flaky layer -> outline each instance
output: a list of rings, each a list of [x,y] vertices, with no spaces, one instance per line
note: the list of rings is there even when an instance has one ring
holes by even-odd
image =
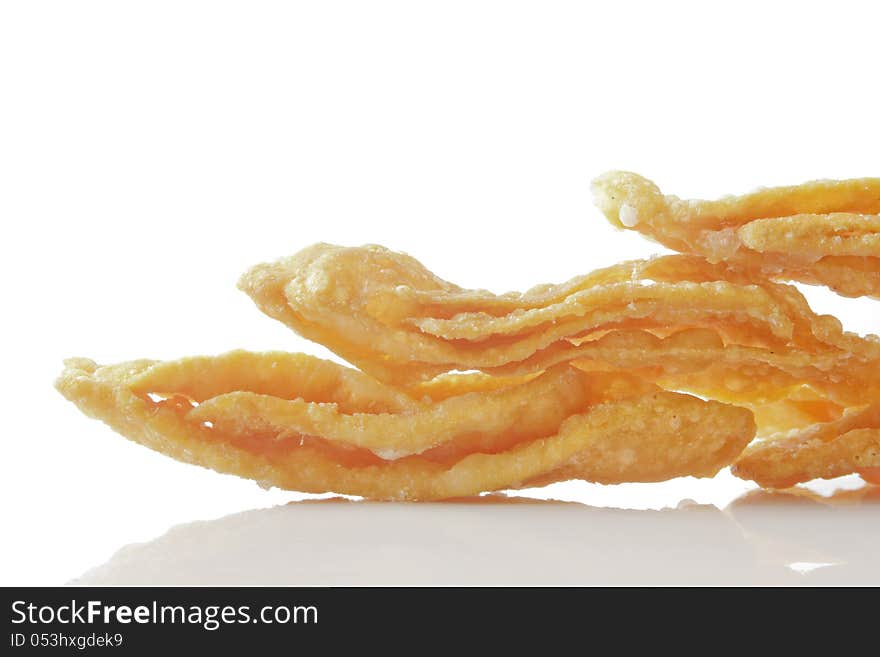
[[[632,372],[663,386],[748,405],[760,414],[760,405],[777,400],[806,385],[826,395],[836,407],[869,402],[880,387],[880,341],[845,333],[836,318],[814,314],[803,297],[793,286],[777,284],[690,256],[675,256],[625,263],[597,271],[561,285],[539,287],[519,295],[462,289],[433,275],[412,258],[377,246],[350,248],[316,245],[290,258],[253,268],[240,283],[262,309],[306,336],[318,340],[375,377],[417,393],[431,377],[453,370],[480,370],[496,376],[528,377],[561,363],[590,360],[593,371],[605,368]],[[803,417],[804,404],[794,404],[789,418]],[[787,426],[775,420],[768,431]]]
[[[845,296],[868,296],[880,298],[880,178],[834,181],[816,181],[797,186],[765,189],[747,195],[727,197],[717,201],[682,200],[674,196],[664,196],[654,183],[634,173],[615,171],[603,175],[592,182],[595,203],[615,226],[637,231],[676,251],[703,256],[711,262],[725,262],[756,271],[769,278],[824,285]]]

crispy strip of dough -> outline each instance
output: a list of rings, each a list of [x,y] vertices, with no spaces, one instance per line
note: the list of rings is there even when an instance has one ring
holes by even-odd
[[[683,475],[711,476],[735,458],[755,433],[751,412],[744,409],[659,390],[635,398],[607,401],[566,419],[555,435],[522,443],[498,453],[471,453],[451,463],[413,456],[390,461],[365,456],[335,443],[293,433],[233,437],[188,417],[193,405],[178,395],[159,402],[133,392],[127,382],[154,365],[151,361],[140,361],[101,368],[86,359],[71,360],[56,384],[59,390],[87,414],[100,419],[127,438],[182,461],[257,480],[263,484],[308,492],[332,492],[382,499],[443,499],[555,480],[578,478],[609,483],[627,481],[655,481]]]
[[[864,357],[880,357],[880,342],[845,333],[836,318],[814,314],[798,291],[793,287],[750,278],[723,265],[711,265],[694,257],[676,256],[619,265],[580,278],[576,285],[555,286],[552,295],[544,288],[520,296],[523,306],[510,310],[514,298],[508,294],[489,312],[455,311],[471,307],[470,302],[455,307],[449,296],[484,303],[494,297],[485,291],[466,291],[434,276],[411,257],[375,246],[352,248],[316,245],[293,257],[253,268],[240,283],[262,310],[311,339],[317,340],[377,378],[401,386],[412,386],[447,371],[500,368],[529,360],[535,353],[570,340],[613,329],[644,328],[669,331],[705,326],[717,330],[726,343],[773,347],[791,344],[810,351],[846,349]],[[542,307],[536,304],[556,295],[563,288],[570,296]]]
[[[260,352],[236,350],[216,356],[197,356],[156,363],[137,375],[130,377],[129,386],[138,394],[156,393],[160,395],[166,393],[183,395],[198,402],[226,393],[244,391],[286,399],[300,399],[310,402],[335,404],[341,413],[393,413],[415,408],[416,404],[410,397],[377,381],[357,370],[305,354],[276,351]]]
[[[233,351],[219,356],[201,356],[154,364],[127,379],[127,385],[135,394],[180,396],[200,404],[187,415],[198,423],[210,422],[222,432],[239,437],[283,431],[313,436],[369,450],[388,460],[426,451],[451,441],[457,445],[446,447],[446,454],[475,443],[492,451],[524,440],[553,434],[565,418],[601,401],[609,391],[620,397],[620,386],[613,386],[619,377],[592,376],[563,364],[536,377],[505,386],[455,382],[460,393],[438,402],[416,402],[349,368],[300,353]],[[629,396],[650,388],[628,378]],[[439,384],[426,385],[423,392],[433,396]],[[389,411],[389,399],[395,404]]]
[[[565,364],[549,370],[533,380],[499,389],[461,394],[433,403],[421,404],[398,413],[345,412],[330,395],[321,403],[242,391],[228,392],[205,400],[188,415],[197,422],[209,422],[225,434],[243,437],[254,434],[288,431],[367,449],[387,460],[424,452],[439,445],[460,439],[469,444],[477,442],[489,449],[553,434],[567,417],[586,410],[603,399],[606,376],[593,377]],[[298,381],[293,377],[288,384],[286,397],[293,397]],[[210,366],[201,371],[207,378],[213,378]],[[640,386],[635,384],[632,394],[637,394]]]
[[[682,200],[674,196],[664,196],[654,183],[634,173],[614,171],[597,178],[592,185],[595,202],[613,225],[637,231],[676,251],[703,256],[711,262],[728,262],[776,280],[790,280],[826,286],[845,296],[880,296],[880,178],[837,181],[816,181],[797,186],[766,189],[739,197],[727,197],[718,201]]]
[[[785,488],[818,478],[829,479],[849,474],[865,472],[870,478],[880,465],[880,404],[873,404],[860,410],[852,410],[836,421],[811,426],[782,437],[772,437],[750,446],[737,460],[732,470],[738,477],[751,480],[766,488]]]
[[[130,385],[134,391],[142,394],[175,391],[197,401],[230,392],[244,391],[287,399],[293,397],[316,403],[333,402],[345,413],[390,413],[418,407],[416,400],[437,401],[470,392],[486,392],[524,383],[541,373],[537,371],[527,375],[506,376],[492,376],[482,372],[452,373],[443,374],[414,388],[409,395],[381,383],[357,370],[305,354],[276,351],[260,352],[234,350],[218,356],[197,356],[156,363],[146,371],[131,378]]]

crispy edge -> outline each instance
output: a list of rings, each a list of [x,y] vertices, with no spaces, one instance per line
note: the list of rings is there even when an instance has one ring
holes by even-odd
[[[751,480],[766,488],[786,488],[818,478],[828,479],[880,467],[880,404],[873,404],[859,410],[851,410],[838,420],[812,426],[785,436],[760,441],[746,449],[732,467],[733,474],[741,478]]]

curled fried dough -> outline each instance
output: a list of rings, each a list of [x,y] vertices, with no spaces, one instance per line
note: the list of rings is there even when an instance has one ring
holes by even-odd
[[[347,401],[349,409],[369,407],[368,399],[362,397],[352,400],[345,387],[325,391],[319,404],[297,393],[301,379],[291,370],[282,397],[250,391],[245,388],[224,392],[226,388],[233,389],[239,378],[234,376],[215,387],[218,395],[199,399],[200,404],[187,417],[198,422],[209,422],[223,433],[240,437],[271,432],[295,432],[369,450],[387,460],[420,453],[450,442],[481,445],[486,449],[496,450],[501,446],[553,434],[567,416],[584,411],[605,398],[613,376],[590,377],[586,372],[561,364],[532,380],[496,390],[468,392],[433,403],[414,403],[400,412],[374,412],[348,411],[337,403],[337,394]],[[195,372],[196,381],[178,378],[182,391],[198,385],[198,378],[216,381],[217,377],[210,364],[211,359],[203,359],[206,363]],[[163,364],[150,369],[130,384],[135,392],[148,389],[152,370],[175,366]],[[635,395],[646,387],[631,381],[629,395]],[[297,360],[306,364],[315,360],[300,354]],[[322,361],[325,367],[348,370],[332,363]],[[248,367],[241,351],[238,355],[243,369]],[[252,360],[264,360],[266,355],[250,354]],[[222,370],[226,357],[220,356],[217,370]]]
[[[615,226],[635,230],[676,251],[703,256],[711,262],[726,262],[758,271],[769,278],[825,285],[843,295],[880,297],[880,178],[839,181],[817,181],[798,186],[764,189],[750,194],[713,201],[682,200],[674,196],[663,196],[654,183],[634,173],[616,171],[605,174],[592,182],[595,203]]]
[[[772,488],[785,488],[818,478],[833,478],[857,472],[872,481],[880,467],[880,404],[874,404],[860,410],[852,410],[836,421],[811,426],[785,436],[773,437],[749,447],[735,463],[732,470],[737,476],[754,481],[763,487]]]
[[[655,481],[683,475],[710,476],[733,460],[754,435],[753,415],[744,409],[653,388],[638,396],[604,401],[566,418],[553,435],[524,441],[494,453],[475,451],[434,459],[416,455],[386,461],[365,450],[287,429],[245,434],[230,434],[204,421],[194,400],[173,390],[166,390],[167,397],[158,401],[134,391],[130,382],[147,380],[154,361],[136,361],[103,368],[84,358],[69,361],[56,386],[87,415],[100,419],[127,438],[182,461],[257,480],[263,484],[308,492],[332,492],[382,499],[441,499],[573,478],[610,483],[626,481]],[[168,367],[158,380],[170,381]]]
[[[411,257],[376,246],[349,248],[320,244],[277,262],[255,267],[243,276],[240,285],[263,311],[311,339],[315,339],[377,378],[392,384],[411,387],[448,370],[477,370],[525,375],[577,356],[571,349],[571,342],[615,329],[649,329],[667,333],[689,328],[712,328],[726,345],[795,351],[816,356],[820,362],[840,360],[844,351],[855,354],[855,360],[880,359],[880,341],[845,333],[836,318],[813,314],[802,295],[792,286],[777,284],[689,256],[674,256],[626,263],[603,269],[561,285],[542,286],[520,295],[496,295],[480,290],[464,290],[433,275]]]
[[[661,194],[655,184],[635,174],[612,171],[593,182],[596,203],[613,224],[641,232],[681,254],[620,263],[558,284],[538,285],[523,293],[466,289],[438,277],[412,257],[374,244],[354,249],[319,243],[285,259],[251,268],[238,283],[262,311],[356,365],[361,371],[302,354],[233,352],[162,362],[143,360],[102,367],[87,359],[70,359],[56,385],[79,408],[130,439],[179,460],[254,479],[263,484],[314,493],[331,492],[381,499],[442,499],[577,479],[606,483],[659,481],[684,475],[710,476],[731,463],[737,475],[773,489],[853,473],[880,484],[880,337],[849,334],[835,317],[815,314],[792,281],[825,285],[843,295],[880,297],[880,179],[821,181],[710,201],[687,201]]]
[[[418,407],[417,399],[436,401],[470,392],[485,392],[524,383],[538,375],[493,376],[479,372],[443,374],[412,389],[413,396],[386,385],[357,370],[305,354],[276,351],[260,352],[236,350],[216,356],[197,356],[156,363],[146,371],[130,379],[129,386],[138,394],[176,392],[199,402],[225,393],[242,391],[288,399],[291,395],[309,402],[336,404],[341,413],[395,413]]]

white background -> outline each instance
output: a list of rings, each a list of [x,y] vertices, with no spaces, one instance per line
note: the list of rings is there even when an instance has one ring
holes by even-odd
[[[149,540],[177,523],[277,504],[298,496],[180,464],[132,444],[82,415],[51,388],[65,356],[84,355],[101,362],[219,352],[238,347],[326,352],[264,316],[234,287],[238,276],[251,264],[294,252],[313,242],[379,243],[412,253],[440,275],[460,284],[501,291],[561,280],[616,261],[649,255],[661,249],[633,234],[614,231],[591,205],[588,181],[609,168],[626,168],[653,178],[664,191],[686,197],[708,197],[812,179],[880,176],[880,53],[877,46],[877,3],[485,2],[7,2],[0,3],[0,219],[2,223],[2,525],[0,583],[59,584],[104,561],[126,542]],[[608,488],[568,482],[535,494],[603,505],[662,507],[686,496],[723,505],[745,487],[723,475],[719,480]],[[809,290],[816,309],[836,312],[858,331],[880,330],[877,306]]]

